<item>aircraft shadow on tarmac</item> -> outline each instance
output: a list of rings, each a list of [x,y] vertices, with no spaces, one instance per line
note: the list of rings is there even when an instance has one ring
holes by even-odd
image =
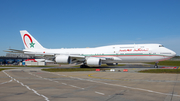
[[[95,66],[97,67],[93,66],[95,67],[83,67],[86,68],[96,68],[100,69],[107,68],[111,69],[112,68],[154,68],[154,65],[127,65],[123,66],[101,66],[103,67],[99,66],[101,67]],[[47,68],[81,68],[79,67],[65,67],[61,66],[63,67],[44,67]],[[160,65],[159,67],[161,67]]]
[[[154,68],[154,65],[126,65],[124,66],[109,66],[105,67],[107,66],[103,67],[105,66],[101,67],[89,67],[92,68]]]

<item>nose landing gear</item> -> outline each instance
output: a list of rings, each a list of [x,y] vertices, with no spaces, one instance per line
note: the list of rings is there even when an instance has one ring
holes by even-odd
[[[154,66],[154,68],[158,68],[158,62],[156,62]]]

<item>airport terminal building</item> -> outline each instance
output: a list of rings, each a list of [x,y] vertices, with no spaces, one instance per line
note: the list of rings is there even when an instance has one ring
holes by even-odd
[[[45,57],[39,56],[27,55],[19,53],[7,53],[6,56],[1,56],[0,59],[0,65],[46,65],[46,62],[54,62],[52,61],[48,61],[43,58]]]

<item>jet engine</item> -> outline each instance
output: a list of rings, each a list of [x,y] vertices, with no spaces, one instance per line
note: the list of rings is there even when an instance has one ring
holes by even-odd
[[[87,65],[92,66],[101,66],[102,61],[100,60],[102,59],[96,58],[91,58],[91,57],[86,60]]]
[[[70,64],[72,60],[71,59],[68,55],[58,55],[57,57],[56,55],[55,61],[58,63],[66,63]]]

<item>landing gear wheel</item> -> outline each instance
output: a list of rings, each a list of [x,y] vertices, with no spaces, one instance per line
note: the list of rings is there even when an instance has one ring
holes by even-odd
[[[158,68],[158,62],[156,62],[154,68]]]
[[[155,65],[154,68],[158,68],[159,67]]]
[[[83,68],[84,66],[85,65],[80,65],[80,68]]]
[[[86,68],[88,66],[84,65],[80,65],[80,68]]]

